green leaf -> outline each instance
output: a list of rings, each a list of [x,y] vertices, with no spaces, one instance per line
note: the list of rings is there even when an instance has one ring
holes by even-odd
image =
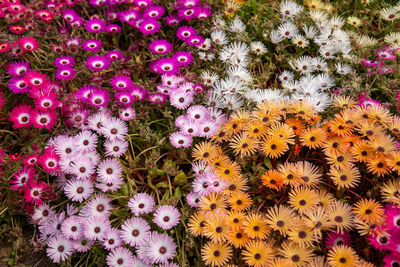
[[[264,158],[264,163],[267,167],[268,169],[272,169],[273,168],[271,162],[269,158]]]
[[[180,187],[178,187],[175,189],[174,196],[176,199],[180,199],[182,197],[182,193],[180,189]]]
[[[187,177],[185,173],[182,170],[180,173],[176,175],[173,181],[174,186],[175,185],[182,186],[188,183]]]
[[[163,182],[159,182],[161,183],[158,183],[154,186],[157,188],[169,188],[169,185]]]

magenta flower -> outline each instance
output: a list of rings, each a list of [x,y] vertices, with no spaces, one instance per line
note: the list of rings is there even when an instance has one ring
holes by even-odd
[[[93,53],[96,53],[101,51],[102,47],[102,43],[99,41],[94,39],[90,39],[83,42],[82,47],[84,50],[89,51]]]
[[[30,182],[31,181],[35,178],[37,174],[34,168],[24,166],[24,168],[22,169],[18,169],[16,173],[13,174],[13,178],[10,182],[10,189],[14,191],[18,191],[20,193],[25,190]]]
[[[31,106],[27,105],[19,105],[21,106],[14,107],[9,116],[11,117],[9,119],[12,123],[12,125],[14,129],[22,128],[23,127],[27,127],[31,126],[32,122],[32,117],[31,115],[33,110]]]
[[[100,19],[94,18],[89,20],[88,20],[85,25],[85,27],[86,31],[94,33],[99,33],[103,31],[105,31],[106,25],[104,21]]]
[[[176,62],[178,66],[187,66],[193,63],[194,59],[191,53],[184,51],[180,51],[176,53],[175,53],[172,57]]]
[[[152,53],[163,54],[165,54],[172,51],[173,47],[173,45],[169,42],[166,40],[153,40],[149,45],[149,49],[150,49]]]
[[[148,35],[152,35],[160,31],[161,25],[157,20],[151,19],[146,19],[141,22],[139,29],[143,34]]]
[[[101,71],[106,69],[110,66],[110,62],[105,56],[99,55],[93,55],[86,59],[86,67],[92,71]]]
[[[24,61],[20,60],[22,61],[15,61],[8,64],[8,73],[12,76],[20,76],[25,74],[30,68],[30,62]]]
[[[43,203],[43,199],[45,198],[44,194],[49,191],[50,191],[49,186],[45,182],[41,181],[31,180],[33,181],[28,182],[24,191],[25,192],[24,197],[25,197],[25,201],[31,204],[37,204],[39,205]]]

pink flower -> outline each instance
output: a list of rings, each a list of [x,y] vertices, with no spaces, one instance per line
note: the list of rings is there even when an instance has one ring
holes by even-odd
[[[45,199],[45,198],[44,194],[50,190],[49,186],[45,183],[46,182],[33,180],[28,183],[25,190],[25,201],[31,204],[33,203],[39,205],[43,203],[43,199]]]

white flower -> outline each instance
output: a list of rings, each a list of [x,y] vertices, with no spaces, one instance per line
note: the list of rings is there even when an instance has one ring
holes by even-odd
[[[303,26],[302,28],[305,34],[306,38],[311,39],[312,39],[318,34],[318,30],[313,26]]]
[[[294,37],[294,36],[298,34],[298,29],[295,24],[294,24],[291,22],[286,22],[282,24],[278,27],[278,32],[281,36],[281,37],[290,39]]]
[[[200,77],[205,85],[212,86],[219,78],[218,74],[214,73],[216,72],[211,72],[207,70],[202,72]]]
[[[294,36],[292,40],[292,43],[299,47],[304,48],[308,46],[309,45],[309,41],[305,38],[306,37],[300,34],[298,34]]]
[[[230,31],[232,32],[239,33],[243,33],[241,32],[245,31],[246,27],[244,23],[242,21],[237,15],[231,23],[230,26]]]
[[[252,80],[253,79],[249,71],[245,68],[238,66],[239,67],[234,66],[230,66],[227,71],[227,73],[230,77],[234,77],[238,78],[244,82],[245,83],[250,83]]]
[[[269,37],[270,35],[271,42],[275,44],[277,44],[283,41],[284,39],[284,37],[280,35],[280,33],[276,30],[272,31],[271,30]]]
[[[263,43],[259,41],[255,41],[250,44],[250,50],[253,52],[258,55],[262,55],[262,54],[266,53],[267,49]]]
[[[224,45],[228,43],[228,40],[226,35],[224,31],[220,30],[216,30],[211,33],[211,40],[215,43],[219,45]]]
[[[351,73],[352,69],[349,65],[342,63],[337,63],[335,64],[336,70],[339,74],[347,75],[345,74]]]
[[[294,75],[291,71],[285,70],[279,75],[278,79],[282,82],[288,82],[293,80]]]
[[[303,12],[303,7],[292,1],[288,0],[284,1],[282,1],[280,5],[280,13],[281,13],[283,17],[287,17],[291,18],[297,16],[302,10]]]

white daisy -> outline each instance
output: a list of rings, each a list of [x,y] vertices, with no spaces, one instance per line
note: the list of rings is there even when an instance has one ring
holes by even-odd
[[[216,30],[211,33],[211,39],[215,44],[220,45],[224,45],[228,43],[228,40],[226,35],[224,31],[220,30]]]
[[[237,16],[236,15],[234,19],[231,23],[229,27],[230,31],[232,32],[239,33],[243,33],[241,32],[245,31],[246,27],[242,20]]]
[[[250,50],[254,53],[258,55],[261,55],[266,53],[267,51],[267,49],[263,43],[259,41],[255,41],[250,44]]]

